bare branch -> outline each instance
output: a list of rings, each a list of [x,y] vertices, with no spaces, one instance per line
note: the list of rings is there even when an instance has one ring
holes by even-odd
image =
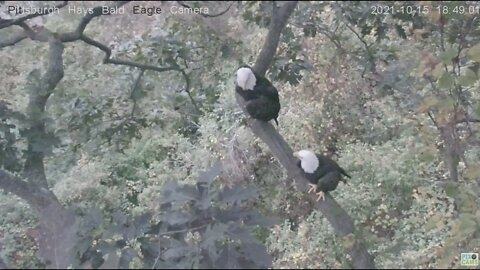
[[[274,127],[269,123],[248,118],[247,122],[253,133],[267,144],[273,154],[279,161],[287,171],[289,177],[293,179],[297,190],[304,193],[308,190],[308,181],[297,166],[292,149]],[[274,56],[278,45],[280,34],[290,15],[296,7],[297,2],[288,2],[279,8],[273,7],[272,18],[270,28],[265,42],[255,64],[254,68],[260,75],[264,75]],[[324,202],[317,202],[315,194],[310,194],[309,199],[313,202],[316,209],[320,210],[340,237],[355,235],[354,224],[352,219],[344,209],[327,193],[326,198]],[[368,269],[372,269],[375,267],[373,259],[360,239],[354,239],[353,245],[347,247],[352,259],[353,268]],[[245,114],[248,114],[245,107],[245,102],[240,95],[236,94],[237,101]]]
[[[347,23],[345,23],[345,24],[349,30],[351,30],[358,39],[364,44],[366,52],[367,52],[369,63],[370,61],[370,70],[372,73],[376,73],[376,70],[375,59],[370,49],[370,45],[365,41],[365,39],[358,34],[357,31]],[[364,76],[365,70],[364,71],[362,74],[362,78]]]
[[[200,13],[201,16],[206,17],[218,17],[225,14],[230,9],[234,2],[232,1],[230,5],[223,11],[219,13],[213,15],[202,13]],[[184,7],[188,8],[192,8],[190,6],[184,3],[184,1],[177,1],[177,3]]]
[[[103,6],[96,7],[92,9],[92,12],[85,15],[81,20],[75,31],[70,32],[59,35],[59,39],[64,42],[70,42],[75,41],[81,38],[85,29],[92,19],[99,16],[104,15],[111,15],[111,11],[110,13],[111,8],[117,8],[122,6],[126,4],[131,1],[118,1],[113,4],[114,5],[109,6],[108,11],[109,12],[104,13]]]
[[[46,12],[36,12],[16,19],[6,20],[0,20],[0,29],[1,29],[14,25],[19,25],[27,20],[37,17],[47,15],[58,9],[65,7],[68,3],[68,1],[64,1],[64,2],[56,6],[43,10]]]
[[[430,111],[428,112],[427,113],[427,114],[435,126],[436,128],[440,130],[440,127],[437,123],[434,117]]]
[[[48,37],[50,34],[44,29],[41,31],[34,31],[26,24],[26,20],[39,16],[45,15],[49,13],[36,14],[30,14],[21,18],[13,20],[0,20],[0,29],[13,25],[17,25],[23,28],[26,31],[12,39],[4,41],[0,41],[0,48],[3,47],[13,45],[21,40],[25,39],[27,37],[31,38],[32,40],[36,40],[45,42],[48,41]],[[103,15],[111,15],[112,8],[117,8],[122,6],[128,3],[130,1],[118,1],[105,10],[103,6],[93,8],[91,13],[86,14],[81,20],[75,31],[70,32],[61,34],[58,35],[58,39],[64,42],[72,42],[81,39],[84,31],[88,24],[96,17]],[[60,8],[66,6],[68,1],[66,1],[55,8]]]
[[[159,72],[172,71],[176,71],[181,73],[185,80],[186,84],[184,91],[186,91],[193,105],[198,113],[200,113],[200,110],[191,93],[190,88],[190,80],[188,76],[185,71],[176,65],[171,66],[167,67],[161,67],[124,60],[111,59],[111,49],[107,46],[86,36],[82,35],[80,39],[86,43],[90,45],[94,46],[105,52],[106,55],[103,61],[103,63],[109,64],[124,65],[139,68],[143,70],[151,70]]]
[[[111,15],[110,11],[112,7],[113,8],[117,8],[122,6],[128,3],[130,1],[119,1],[112,5],[111,5],[109,9],[107,9],[107,13],[103,13],[104,10],[102,6],[97,7],[93,8],[93,12],[85,15],[82,19],[79,25],[75,31],[79,33],[83,33],[86,27],[90,22],[93,18],[103,15]]]
[[[111,53],[111,49],[107,46],[86,36],[82,35],[80,38],[81,40],[90,45],[94,46],[98,48],[106,53],[106,55],[102,63],[111,64],[124,65],[138,68],[146,70],[151,70],[159,72],[172,71],[172,70],[179,71],[181,70],[178,66],[162,67],[155,66],[151,65],[138,63],[130,61],[124,60],[110,59]]]

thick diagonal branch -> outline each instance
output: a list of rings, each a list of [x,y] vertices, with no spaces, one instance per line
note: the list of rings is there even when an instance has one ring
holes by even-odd
[[[44,167],[44,153],[38,148],[45,143],[41,140],[46,138],[45,124],[44,115],[46,102],[60,80],[63,76],[63,58],[62,56],[64,47],[62,43],[52,37],[49,43],[49,61],[47,70],[40,82],[34,89],[31,89],[27,111],[27,115],[29,124],[29,129],[27,137],[28,143],[28,148],[26,152],[26,161],[24,167],[24,178],[28,181],[46,189],[48,188]]]
[[[52,204],[59,205],[55,197],[53,197],[50,191],[44,188],[38,186],[34,183],[29,183],[17,176],[15,176],[3,170],[0,170],[0,186],[4,191],[9,192],[19,197],[24,200],[34,209],[41,213],[47,206]]]
[[[284,167],[287,171],[290,178],[294,179],[296,188],[301,192],[306,192],[308,188],[308,182],[300,170],[296,165],[292,150],[288,144],[272,125],[269,123],[249,118],[248,123],[253,133],[267,144],[273,154]],[[264,75],[274,56],[277,48],[281,32],[291,14],[295,8],[297,2],[288,2],[279,8],[273,7],[272,18],[270,28],[265,42],[261,52],[257,59],[254,68],[260,75]],[[320,210],[330,223],[338,236],[345,236],[354,234],[354,224],[352,219],[344,209],[327,193],[325,202],[317,202],[315,194],[311,194],[309,198],[314,204],[316,209]],[[353,268],[360,269],[372,269],[375,267],[372,256],[368,252],[364,244],[358,238],[348,249],[352,259]],[[245,108],[245,101],[236,93],[237,100],[244,113],[248,114]]]

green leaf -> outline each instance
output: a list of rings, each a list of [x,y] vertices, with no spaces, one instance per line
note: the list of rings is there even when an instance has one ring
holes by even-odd
[[[250,199],[255,197],[256,195],[256,188],[252,186],[247,187],[243,188],[238,185],[234,186],[231,190],[230,188],[226,188],[222,191],[220,195],[220,199],[224,202],[228,203],[239,202],[241,201]]]
[[[222,162],[221,164],[220,160],[217,160],[210,168],[204,171],[200,172],[197,181],[199,183],[205,183],[208,185],[210,185],[213,181],[222,171]]]
[[[454,82],[454,78],[453,77],[450,73],[446,72],[440,77],[440,78],[438,81],[439,87],[445,89],[449,89],[453,86]]]
[[[75,213],[69,209],[60,209],[51,203],[44,211],[37,228],[39,232],[38,242],[39,248],[39,253],[45,261],[48,268],[56,267],[61,268],[67,268],[72,264],[76,265],[78,262],[75,253],[74,243],[79,243],[79,237],[78,233],[79,229],[79,219],[75,218]]]
[[[432,72],[432,75],[437,79],[441,77],[445,72],[444,65],[442,63],[438,63],[435,67]]]
[[[283,31],[283,38],[284,38],[286,42],[290,42],[291,40],[295,38],[295,34],[294,33],[290,27],[285,27],[285,29]]]
[[[446,195],[452,198],[455,198],[458,192],[456,183],[448,182],[447,184],[446,182],[445,191]]]
[[[459,215],[460,225],[460,229],[461,235],[465,237],[469,237],[471,235],[475,232],[477,228],[477,224],[475,220],[476,216],[472,214],[468,213],[463,213]]]
[[[452,59],[456,57],[457,55],[457,50],[453,48],[449,48],[440,54],[440,56],[439,56],[443,63],[448,64],[450,64]]]
[[[440,110],[443,111],[448,111],[453,109],[454,107],[455,102],[453,98],[449,97],[447,97],[439,101],[437,105]]]
[[[113,253],[109,253],[106,257],[106,259],[100,268],[101,269],[118,269],[119,262],[120,258],[116,253],[117,252],[111,252]]]
[[[269,254],[264,246],[254,243],[244,244],[243,248],[245,252],[246,257],[254,262],[255,268],[260,268],[267,269],[271,267],[272,262],[272,258],[270,254]]]
[[[228,228],[226,232],[228,236],[232,239],[236,240],[240,240],[243,244],[251,243],[255,243],[257,241],[256,240],[249,230],[244,227],[239,227],[238,224],[232,223]]]
[[[102,253],[98,252],[95,252],[91,261],[91,264],[94,269],[99,268],[105,261],[102,257]]]
[[[316,29],[315,25],[311,24],[306,25],[303,29],[304,35],[307,37],[315,37],[316,35]]]
[[[473,61],[480,62],[480,43],[477,44],[469,49],[468,53],[467,53]]]
[[[225,224],[221,223],[215,223],[209,226],[208,226],[203,235],[203,241],[202,246],[208,250],[211,254],[215,254],[217,246],[214,244],[218,241],[223,241],[224,237],[224,234],[227,227]]]
[[[241,256],[233,245],[229,244],[225,245],[224,246],[224,247],[220,254],[219,258],[214,262],[214,267],[220,269],[239,269],[243,268],[239,265],[238,260]]]
[[[130,263],[133,259],[135,257],[135,253],[133,249],[129,248],[122,250],[120,258],[118,263],[119,267],[119,268],[128,269],[130,268]]]
[[[476,74],[471,69],[467,69],[464,75],[460,76],[459,81],[459,83],[463,86],[469,86],[475,83],[477,80],[478,79]]]
[[[222,58],[226,58],[228,59],[233,53],[233,49],[229,46],[225,44],[221,47],[221,49],[220,50],[222,54],[221,55]]]

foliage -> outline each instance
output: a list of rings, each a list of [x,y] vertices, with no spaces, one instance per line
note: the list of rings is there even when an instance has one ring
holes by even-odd
[[[27,39],[2,49],[0,113],[0,169],[21,176],[31,140],[44,154],[45,173],[50,189],[65,208],[66,219],[53,220],[60,211],[49,210],[43,219],[19,199],[8,194],[0,194],[0,257],[13,267],[24,268],[64,267],[87,268],[351,268],[350,258],[345,252],[346,239],[338,237],[320,212],[314,211],[304,195],[291,188],[285,172],[266,146],[251,133],[235,99],[232,74],[241,63],[253,64],[268,30],[272,2],[237,2],[222,16],[181,15],[139,16],[130,13],[99,17],[90,23],[84,34],[111,48],[113,58],[156,66],[172,66],[179,70],[160,72],[103,63],[104,52],[81,41],[64,43],[64,77],[47,100],[45,113],[36,115],[45,123],[45,132],[36,135],[27,116],[32,92],[38,84],[48,62],[48,44]],[[282,34],[279,46],[267,76],[279,90],[281,105],[278,130],[294,150],[308,148],[331,155],[353,178],[330,193],[355,221],[356,233],[364,238],[378,268],[459,268],[459,252],[477,252],[480,229],[478,187],[480,96],[479,92],[480,42],[478,14],[452,12],[461,5],[478,7],[478,2],[419,2],[407,1],[325,2],[312,1],[299,3]],[[65,12],[27,22],[60,33],[76,29],[82,15]],[[424,14],[390,13],[372,14],[372,6],[428,7],[430,12]],[[212,13],[226,9],[228,4],[188,1],[191,6],[209,6]],[[0,42],[20,29],[10,27],[0,30]],[[218,161],[221,166],[206,174],[200,173]],[[441,4],[453,11],[443,14],[435,12]],[[77,2],[80,7],[95,7],[99,3]],[[162,11],[179,3],[161,2]],[[273,226],[269,216],[277,216],[281,221]]]
[[[274,221],[263,216],[248,206],[255,197],[255,187],[236,187],[219,189],[213,180],[220,171],[217,166],[213,170],[203,174],[197,187],[190,185],[180,185],[175,182],[167,182],[161,188],[160,213],[146,212],[137,216],[130,216],[118,211],[106,217],[99,208],[79,209],[82,218],[75,224],[62,224],[75,219],[67,218],[61,220],[45,219],[38,228],[40,254],[46,261],[46,266],[65,267],[72,266],[76,268],[82,266],[116,268],[182,268],[265,268],[270,266],[271,258],[264,246],[260,245],[252,233],[256,226],[270,226]],[[66,210],[65,217],[74,214],[73,210]],[[53,239],[57,239],[52,243],[44,243]]]

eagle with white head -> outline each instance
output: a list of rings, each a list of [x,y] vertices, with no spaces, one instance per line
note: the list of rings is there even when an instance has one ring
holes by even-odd
[[[346,181],[341,175],[351,178],[337,163],[328,157],[315,153],[309,150],[301,150],[294,153],[294,156],[298,158],[297,166],[302,169],[304,175],[310,183],[309,182],[310,188],[307,193],[315,192],[318,196],[317,202],[321,199],[325,201],[325,192],[333,191],[337,188],[339,181],[343,181],[346,185]]]

